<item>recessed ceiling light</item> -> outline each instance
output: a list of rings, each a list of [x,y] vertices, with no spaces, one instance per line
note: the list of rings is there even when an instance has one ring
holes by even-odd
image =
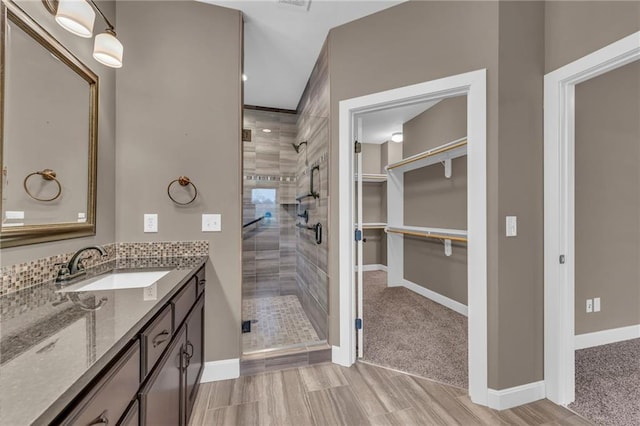
[[[248,78],[247,78],[246,74],[242,74],[242,79],[243,81],[247,81]]]
[[[267,128],[261,130],[266,133],[271,133],[271,130]]]
[[[391,138],[392,141],[395,142],[403,142],[403,133],[401,132],[394,132],[396,133],[392,133]]]

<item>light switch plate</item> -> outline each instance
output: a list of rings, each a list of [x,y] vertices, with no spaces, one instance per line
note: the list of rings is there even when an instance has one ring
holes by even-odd
[[[158,231],[158,214],[144,214],[144,232],[147,233],[157,233]]]
[[[506,236],[509,237],[513,237],[517,236],[517,217],[515,216],[506,216]]]
[[[595,312],[599,312],[601,309],[601,301],[599,297],[595,298],[594,297],[593,310]]]
[[[221,214],[202,214],[202,232],[221,232]]]
[[[593,311],[593,299],[587,299],[586,302],[586,313],[592,313]]]

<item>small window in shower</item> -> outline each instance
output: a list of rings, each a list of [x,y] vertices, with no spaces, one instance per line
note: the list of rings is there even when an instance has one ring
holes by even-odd
[[[276,189],[254,188],[252,192],[251,200],[253,204],[276,204],[276,200],[277,198],[276,193]]]

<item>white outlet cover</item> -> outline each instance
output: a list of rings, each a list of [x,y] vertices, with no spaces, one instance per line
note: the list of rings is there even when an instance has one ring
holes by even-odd
[[[594,312],[600,312],[601,308],[601,301],[599,297],[598,298],[594,298],[593,309]]]
[[[24,211],[6,211],[5,214],[5,218],[8,219],[23,219],[25,218],[25,214]]]
[[[221,232],[221,214],[202,214],[202,232]]]
[[[147,233],[154,233],[158,232],[158,214],[144,214],[144,232]]]
[[[517,217],[515,216],[506,216],[506,236],[509,237],[513,237],[517,236]]]

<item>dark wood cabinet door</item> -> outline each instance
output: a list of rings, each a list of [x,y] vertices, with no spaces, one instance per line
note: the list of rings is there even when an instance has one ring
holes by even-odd
[[[167,351],[143,388],[140,393],[141,413],[141,425],[165,426],[177,426],[183,424],[184,412],[181,393],[183,378],[183,356],[186,340],[186,328],[182,327],[176,334],[174,339]]]
[[[193,406],[195,402],[200,376],[203,366],[203,354],[204,346],[203,342],[204,324],[204,298],[205,297],[201,296],[186,320],[187,331],[186,356],[187,361],[185,389],[186,407],[186,413],[185,424],[189,420]]]

